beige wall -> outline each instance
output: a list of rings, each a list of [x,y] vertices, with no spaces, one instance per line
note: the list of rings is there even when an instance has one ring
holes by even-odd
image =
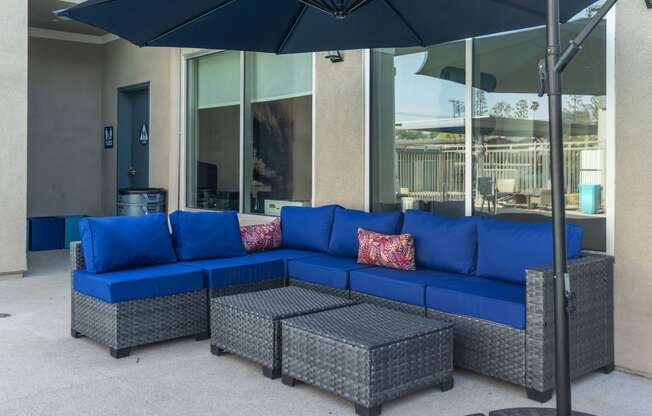
[[[149,185],[153,187],[161,187],[169,190],[173,187],[170,200],[175,201],[176,173],[171,175],[170,169],[177,167],[172,162],[170,149],[174,146],[175,140],[173,127],[180,114],[174,110],[172,94],[176,91],[173,80],[176,73],[173,65],[179,65],[178,56],[176,60],[172,57],[178,52],[165,48],[138,48],[123,40],[117,40],[105,45],[103,49],[103,59],[104,71],[102,95],[102,117],[104,126],[114,126],[114,131],[117,132],[117,88],[150,82],[150,104]],[[117,148],[103,150],[103,181],[102,204],[104,214],[115,214],[116,188]],[[116,146],[120,146],[120,138],[116,136]],[[174,154],[178,157],[176,150]]]
[[[0,18],[0,144],[0,186],[3,196],[0,200],[0,269],[0,275],[13,274],[22,274],[26,269],[25,241],[26,235],[26,183],[27,127],[27,101],[28,87],[27,83],[28,59],[27,6],[26,0],[5,0],[2,4],[3,8]]]
[[[351,208],[364,209],[364,125],[365,121],[364,106],[365,101],[364,78],[364,53],[360,51],[345,51],[343,62],[335,64],[324,58],[324,54],[316,54],[315,87],[315,179],[314,201],[316,205],[335,203]]]
[[[101,108],[102,78],[102,45],[97,45],[30,37],[29,44],[28,154],[28,216],[73,215],[79,214],[96,215],[102,213],[102,131]]]
[[[622,0],[618,3],[616,19],[616,152],[615,268],[616,364],[626,369],[652,376],[652,260],[652,221],[649,214],[652,203],[652,126],[649,105],[652,94],[652,12],[646,8],[642,0]]]

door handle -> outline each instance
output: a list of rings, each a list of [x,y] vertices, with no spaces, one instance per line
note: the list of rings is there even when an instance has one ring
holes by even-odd
[[[131,177],[135,177],[137,172],[135,168],[134,167],[130,167],[128,170],[128,175]]]

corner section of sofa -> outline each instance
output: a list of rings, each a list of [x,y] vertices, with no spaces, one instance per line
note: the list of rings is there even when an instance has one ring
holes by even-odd
[[[467,315],[442,311],[428,307],[427,317],[453,323],[455,335],[455,365],[525,387],[529,398],[543,403],[552,397],[554,386],[554,280],[551,268],[526,270],[525,306],[526,312],[524,328]],[[608,370],[613,368],[614,358],[613,317],[613,257],[590,254],[568,261],[571,289],[574,294],[574,309],[571,314],[571,372],[573,379],[600,369]]]
[[[200,270],[204,277],[204,284],[211,298],[247,292],[281,287],[285,286],[285,263],[279,259],[275,260],[249,255],[234,257],[187,261],[180,264]]]
[[[151,267],[157,270],[159,276],[150,274],[151,282],[142,282],[137,279],[137,270],[122,272],[127,284],[111,288],[111,282],[100,276],[83,276],[85,265],[81,242],[73,242],[70,247],[71,259],[71,335],[75,337],[86,336],[109,348],[112,356],[118,358],[128,356],[132,347],[187,336],[195,336],[203,339],[208,330],[207,301],[207,293],[201,280],[201,275],[192,269],[175,265],[164,266],[167,272]],[[81,278],[87,278],[85,291],[97,295],[93,296],[76,291],[74,279],[77,272]],[[163,278],[166,283],[157,287],[158,278]],[[182,273],[175,277],[176,272]]]
[[[608,372],[614,369],[614,280],[613,270],[614,258],[606,255],[590,254],[568,261],[570,289],[573,295],[571,303],[570,322],[570,339],[571,377],[575,379],[597,370]],[[548,392],[554,389],[555,336],[554,331],[554,280],[552,268],[541,268],[527,270],[527,308],[525,384],[529,391]]]

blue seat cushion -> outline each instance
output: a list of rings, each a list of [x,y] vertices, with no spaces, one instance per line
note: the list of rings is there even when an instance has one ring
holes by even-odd
[[[238,217],[236,211],[218,212],[198,212],[176,211],[170,215],[170,221],[172,228],[172,234],[177,255],[180,261],[203,259],[224,258],[244,255],[246,252],[240,234],[240,229]]]
[[[288,277],[288,263],[292,260],[323,255],[323,253],[311,251],[285,248],[279,248],[279,249],[257,252],[248,254],[248,256],[270,260],[282,260],[284,263],[284,276]]]
[[[525,286],[481,277],[442,273],[426,290],[426,304],[428,308],[444,312],[463,315],[508,325],[520,329],[524,329],[526,325]]]
[[[349,289],[349,273],[352,271],[369,267],[361,264],[358,264],[356,260],[349,257],[343,257],[326,255],[316,256],[293,260],[288,263],[288,275],[290,278],[323,285],[333,288],[340,289]]]
[[[424,267],[436,270],[447,271],[465,274],[472,273],[475,267],[475,261],[477,241],[477,226],[478,218],[472,217],[449,217],[441,216],[422,211],[408,210],[405,214],[401,233],[412,234],[416,250],[416,261],[418,266]]]
[[[75,290],[85,295],[99,299],[107,303],[115,303],[133,300],[165,296],[200,290],[204,288],[204,282],[202,272],[193,268],[177,264],[167,264],[154,266],[102,273],[92,273],[85,270],[76,270],[73,275],[73,286]]]
[[[326,252],[328,248],[335,209],[336,205],[328,205],[316,208],[284,206],[281,210],[281,221],[283,245],[284,247],[293,249]]]
[[[79,223],[86,269],[90,273],[100,273],[122,269],[142,267],[172,263],[177,260],[169,230],[166,214],[157,213],[138,217],[89,217],[81,219]]]
[[[553,261],[552,232],[552,225],[548,223],[534,223],[488,219],[478,221],[478,255],[476,275],[494,278],[516,283],[525,284],[526,278],[526,269],[551,266]],[[579,257],[581,253],[583,230],[579,225],[567,224],[566,228],[567,248],[567,255],[568,259]]]
[[[229,258],[198,260],[187,262],[183,262],[184,265],[203,270],[205,281],[206,288],[223,288],[228,286],[252,283],[275,278],[281,278],[285,276],[285,265],[283,260],[273,260],[247,255]]]
[[[359,244],[357,232],[359,228],[383,234],[393,235],[398,233],[398,229],[402,214],[398,212],[370,213],[357,210],[353,210],[337,207],[335,211],[334,220],[328,251],[330,255],[354,257],[358,257]]]
[[[391,300],[425,307],[425,294],[427,285],[433,283],[437,278],[438,272],[422,269],[414,271],[405,271],[386,268],[375,267],[362,270],[358,270],[351,273],[350,278],[350,285],[352,291],[366,294]]]
[[[286,262],[296,259],[318,256],[322,256],[323,253],[305,250],[301,250],[284,248],[277,249],[251,253],[246,256],[256,258],[261,258],[271,260],[282,260]]]

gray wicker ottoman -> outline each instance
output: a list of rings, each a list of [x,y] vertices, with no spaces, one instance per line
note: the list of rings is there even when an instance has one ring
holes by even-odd
[[[281,319],[352,305],[353,301],[297,287],[287,287],[215,298],[211,299],[211,352],[217,356],[226,351],[242,356],[262,365],[264,376],[277,379],[281,374]]]
[[[354,402],[356,413],[366,416],[380,414],[383,403],[432,386],[438,386],[444,391],[453,388],[453,333],[451,324],[432,320],[368,304],[361,304],[348,307],[284,320],[282,324],[282,375],[284,384],[293,386],[297,380],[317,386]]]

